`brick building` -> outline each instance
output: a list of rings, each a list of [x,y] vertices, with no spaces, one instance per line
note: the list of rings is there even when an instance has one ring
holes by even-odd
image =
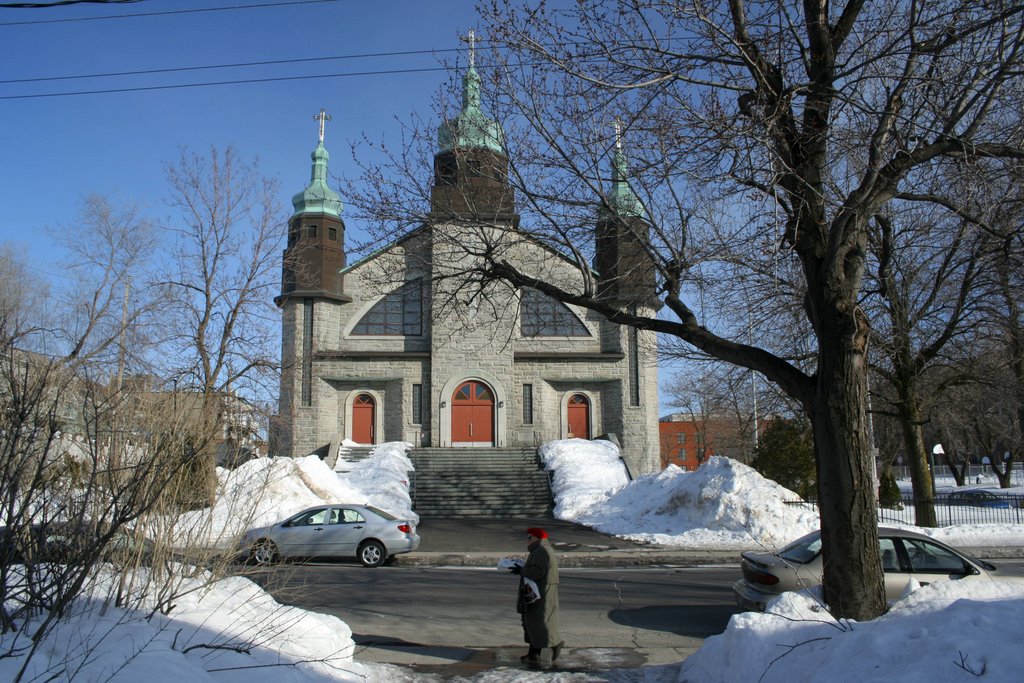
[[[519,231],[502,129],[480,109],[480,80],[471,61],[464,78],[463,111],[439,127],[428,220],[390,245],[357,262],[347,263],[341,198],[327,186],[328,154],[324,146],[323,112],[309,187],[294,197],[278,305],[283,309],[282,361],[284,365],[280,401],[282,451],[293,456],[317,453],[326,456],[343,441],[371,444],[397,440],[433,447],[534,447],[550,440],[615,434],[632,473],[651,472],[658,467],[657,381],[654,334],[621,327],[586,309],[563,304],[533,289],[515,290],[500,283],[489,285],[483,298],[462,276],[478,249],[496,250],[540,279],[570,287],[582,280],[578,265]],[[651,309],[654,277],[637,237],[645,230],[640,202],[629,187],[621,145],[616,145],[609,207],[594,218],[599,293],[617,306]]]
[[[661,468],[674,464],[686,470],[695,470],[712,455],[721,455],[748,463],[752,457],[755,446],[750,424],[733,417],[684,413],[675,413],[659,419],[659,425]],[[758,431],[762,434],[772,418],[769,416],[758,421]]]

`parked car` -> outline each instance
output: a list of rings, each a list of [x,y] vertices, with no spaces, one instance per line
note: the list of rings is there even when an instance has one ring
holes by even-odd
[[[368,505],[331,504],[309,508],[273,525],[252,529],[245,533],[240,543],[240,549],[258,564],[270,564],[284,558],[327,557],[356,558],[366,567],[378,567],[397,554],[412,552],[418,548],[420,541],[413,521],[399,518],[385,511]]]
[[[118,529],[100,545],[97,529],[82,522],[51,521],[43,523],[34,522],[18,528],[0,527],[0,562],[11,564],[50,562],[64,564],[76,564],[85,561],[148,563],[154,552],[154,542],[125,528]]]
[[[878,527],[879,542],[887,601],[895,601],[902,596],[912,579],[922,585],[941,580],[994,580],[1024,583],[1024,576],[1002,572],[989,562],[973,558],[922,534],[894,528]],[[741,553],[742,578],[733,585],[734,600],[745,609],[763,611],[769,601],[784,592],[800,590],[821,584],[823,574],[820,532],[816,531],[795,540],[776,554],[748,552]]]
[[[1005,498],[1003,498],[989,491],[976,489],[972,490],[956,491],[949,494],[944,501],[947,505],[956,506],[969,506],[991,508],[1007,509],[1011,507],[1010,502]]]

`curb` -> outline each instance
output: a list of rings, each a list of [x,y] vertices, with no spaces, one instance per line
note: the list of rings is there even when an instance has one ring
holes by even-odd
[[[656,550],[646,551],[628,550],[620,551],[612,550],[594,553],[566,551],[561,553],[556,549],[559,568],[630,568],[664,566],[691,567],[718,564],[738,564],[740,551],[674,551]],[[404,567],[464,567],[495,568],[500,558],[524,556],[524,552],[414,552],[396,556],[392,565]]]
[[[556,547],[558,561],[560,568],[599,568],[692,567],[715,565],[738,565],[741,550],[726,551],[706,550],[611,550],[599,552],[559,552]],[[394,556],[393,567],[466,567],[495,569],[499,559],[526,555],[521,552],[415,552]],[[1024,546],[1012,547],[967,547],[959,549],[965,554],[982,559],[1024,559]]]

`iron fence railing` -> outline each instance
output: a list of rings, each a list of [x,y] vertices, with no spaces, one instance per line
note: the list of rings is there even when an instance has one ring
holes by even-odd
[[[934,504],[937,523],[941,526],[968,524],[1024,524],[1024,495],[1016,494],[997,494],[999,501],[1006,503],[1006,507],[996,507],[973,505],[949,504],[944,495],[934,498]],[[879,523],[892,523],[915,524],[915,498],[911,495],[902,495],[899,503],[893,506],[876,508]],[[817,511],[818,507],[815,500],[785,501],[789,505],[794,505]]]
[[[990,466],[986,465],[969,465],[965,479],[967,484],[980,484],[984,483],[991,484],[996,483],[997,479]],[[898,481],[911,481],[911,468],[905,465],[894,465],[893,470],[895,477]],[[954,480],[951,470],[947,466],[936,464],[934,469],[936,478],[940,478],[952,484]],[[1024,468],[1015,465],[1011,473],[1011,487],[1024,486]]]

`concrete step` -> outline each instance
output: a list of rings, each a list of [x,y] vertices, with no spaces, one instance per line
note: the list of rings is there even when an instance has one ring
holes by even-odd
[[[418,448],[410,451],[409,456],[415,467],[411,489],[414,510],[422,516],[447,516],[456,517],[525,515],[548,516],[553,506],[548,476],[543,470],[535,449],[457,448],[450,449]]]

